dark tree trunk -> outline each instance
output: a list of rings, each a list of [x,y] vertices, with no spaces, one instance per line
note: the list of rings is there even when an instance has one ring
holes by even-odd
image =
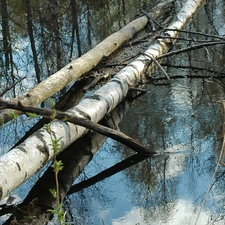
[[[55,39],[56,52],[57,60],[56,58],[57,64],[57,70],[60,70],[62,68],[63,64],[62,62],[63,62],[62,58],[63,52],[62,45],[62,41],[60,29],[60,24],[58,4],[57,0],[51,0],[50,3],[50,7],[51,15],[52,21],[51,19],[53,34],[54,34],[53,36]]]
[[[8,16],[7,5],[6,0],[1,0],[2,16],[2,27],[3,43],[3,48],[5,59],[5,66],[7,71],[9,68],[9,64],[10,58],[9,60],[9,55],[10,45],[11,47],[9,40],[9,33]]]
[[[91,15],[89,5],[87,5],[87,38],[89,46],[90,49],[92,44],[91,33]]]
[[[9,24],[8,22],[9,18],[7,4],[6,0],[1,0],[2,14],[2,27],[3,45],[3,50],[5,58],[5,64],[4,62],[5,69],[5,73],[4,71],[5,76],[8,81],[11,79],[12,83],[15,83],[13,60],[12,48],[11,43],[11,38],[9,28]],[[13,88],[14,97],[16,96],[15,92],[15,88]],[[10,75],[8,78],[8,74],[10,71]]]

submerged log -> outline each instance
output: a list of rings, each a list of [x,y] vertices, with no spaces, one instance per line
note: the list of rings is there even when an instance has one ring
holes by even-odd
[[[152,63],[152,57],[156,58],[166,52],[170,48],[173,43],[171,40],[159,39],[154,41],[144,53],[144,54],[131,63],[123,69],[109,82],[90,96],[81,101],[76,107],[71,108],[68,112],[76,116],[89,119],[94,122],[100,121],[104,116],[112,111],[126,96],[130,86],[134,86],[141,80],[145,78],[145,72],[148,68],[149,72],[155,67]],[[9,193],[36,172],[47,162],[53,157],[54,152],[51,145],[51,135],[44,129],[40,129],[24,142],[0,158],[0,199],[4,198]],[[61,139],[61,146],[63,150],[72,143],[88,131],[86,128],[61,121],[55,121],[52,122],[51,128],[55,139]],[[169,27],[171,28],[182,29],[196,14],[199,8],[205,2],[202,0],[188,0],[177,16],[174,21]],[[172,37],[178,36],[179,32],[175,31],[167,31],[166,34]]]

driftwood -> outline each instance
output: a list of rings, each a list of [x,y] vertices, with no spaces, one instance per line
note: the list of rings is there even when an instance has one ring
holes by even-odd
[[[84,87],[86,83],[85,79],[81,79],[81,80],[75,82],[73,85],[54,106],[54,109],[59,110],[64,112],[70,108],[71,108],[78,104],[78,103],[82,98],[84,96],[83,87]],[[14,148],[24,141],[35,132],[40,129],[46,124],[50,123],[52,119],[44,117],[38,121],[35,125],[31,127],[29,131],[27,131],[25,135],[11,148]]]

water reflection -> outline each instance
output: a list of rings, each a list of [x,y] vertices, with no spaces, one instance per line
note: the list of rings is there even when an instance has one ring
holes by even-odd
[[[153,150],[160,151],[162,154],[132,167],[123,172],[82,191],[67,197],[64,203],[67,214],[67,220],[79,224],[111,224],[115,225],[124,224],[194,224],[200,206],[212,177],[221,146],[221,136],[222,126],[221,105],[217,103],[225,97],[223,81],[203,79],[205,75],[213,75],[209,72],[192,70],[188,68],[182,70],[168,67],[168,73],[182,75],[188,77],[173,80],[171,85],[159,86],[152,85],[146,86],[150,91],[135,102],[120,126],[121,130],[133,137]],[[42,78],[48,76],[70,60],[77,57],[110,33],[120,27],[146,3],[145,1],[96,1],[71,1],[63,2],[63,7],[49,6],[49,2],[33,2],[32,9],[44,9],[42,14],[38,11],[32,16],[36,39],[40,36],[41,40],[36,40],[36,48],[40,53],[38,57]],[[203,208],[198,224],[224,224],[224,168],[220,167],[207,200]],[[36,73],[32,64],[26,64],[32,60],[28,34],[21,28],[26,26],[26,20],[24,16],[21,20],[21,27],[15,23],[13,26],[18,36],[13,37],[13,46],[21,47],[20,51],[13,51],[13,61],[18,65],[17,76],[25,75],[29,76],[29,80],[21,86],[25,89],[36,82]],[[184,54],[167,60],[172,65],[177,65],[201,67],[211,70],[221,71],[224,65],[223,48],[209,48]],[[83,174],[80,179],[86,179],[130,155],[131,151],[109,139],[108,140]],[[224,7],[223,1],[210,1],[188,28],[192,30],[203,31],[224,35],[222,11]],[[12,13],[12,18],[21,18],[25,11],[21,6],[20,1],[10,1],[19,13]],[[1,73],[8,74],[11,68],[7,60],[10,59],[9,55],[1,60],[2,65],[8,65],[8,70]],[[190,75],[202,75],[202,78],[189,79]],[[63,18],[59,24],[57,19],[52,23],[53,17]],[[45,50],[44,46],[48,41],[52,43]],[[43,21],[43,17],[49,15],[48,20]],[[24,55],[28,55],[24,66]],[[116,22],[113,18],[119,18]],[[73,13],[77,10],[79,14]]]
[[[99,192],[106,193],[110,200],[107,204],[103,199],[98,200],[90,195],[92,189],[83,192],[86,197],[90,198],[92,208],[97,206],[96,216],[92,217],[93,224],[139,224],[195,224],[200,206],[209,185],[217,162],[222,142],[222,121],[221,106],[218,102],[225,97],[223,80],[212,80],[204,79],[204,76],[213,75],[209,72],[191,70],[191,68],[181,70],[168,67],[168,74],[193,75],[203,76],[202,78],[190,79],[191,78],[174,79],[171,86],[148,86],[149,92],[135,102],[120,126],[123,131],[154,150],[164,152],[159,156],[147,160],[126,170],[121,174],[111,178],[106,181],[95,186]],[[224,197],[223,193],[224,181],[224,168],[220,166],[216,178],[199,217],[198,224],[224,224]],[[220,71],[224,64],[223,58],[217,48],[210,48],[190,53],[169,60],[169,64],[189,66],[196,66],[213,70]],[[122,158],[130,155],[130,150],[113,142],[114,147],[110,147],[106,144],[96,161],[100,160],[108,164],[114,162],[116,152],[120,152]],[[210,30],[206,19],[206,9],[215,7],[216,3],[212,3],[207,8],[203,9],[190,27],[195,30]],[[73,195],[69,200],[75,203],[77,198]],[[86,172],[91,173],[92,169],[88,168]],[[110,149],[111,153],[106,154],[106,150]],[[214,15],[215,11],[209,11]],[[95,165],[94,161],[91,166]]]
[[[130,21],[142,6],[147,6],[146,1],[134,1],[122,0],[116,1],[100,0],[96,1],[76,0],[56,1],[58,0],[40,1],[25,0],[13,1],[1,0],[2,39],[1,44],[0,64],[1,70],[0,76],[2,84],[8,86],[17,80],[22,77],[27,76],[27,79],[21,83],[11,95],[18,95],[23,92],[32,87],[61,68],[72,60],[83,54],[110,34],[116,31]]]

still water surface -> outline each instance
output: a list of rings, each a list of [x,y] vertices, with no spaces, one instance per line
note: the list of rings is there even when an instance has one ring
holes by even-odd
[[[197,225],[213,224],[220,225],[225,224],[225,206],[224,188],[225,184],[224,167],[219,166],[215,178],[211,181],[221,149],[222,141],[222,117],[220,101],[225,98],[225,90],[223,80],[204,78],[204,76],[216,75],[205,70],[192,70],[188,68],[175,68],[171,66],[200,67],[210,70],[221,71],[224,66],[224,48],[220,46],[183,54],[165,61],[169,66],[165,67],[170,76],[182,75],[184,78],[174,78],[170,85],[156,85],[150,84],[145,87],[149,92],[137,99],[126,114],[120,125],[121,130],[150,148],[162,154],[148,159],[122,172],[79,192],[66,197],[64,204],[67,214],[67,221],[76,224],[148,225],[166,225],[195,224],[200,207],[211,182],[212,186],[201,211]],[[88,33],[88,23],[80,29],[81,34],[92,37],[89,43],[87,39],[81,41],[88,49],[111,32],[117,29],[135,15],[145,5],[145,1],[121,1],[121,7],[113,11],[115,15],[109,13],[108,7],[112,7],[113,1],[96,1],[101,6],[92,9],[91,14],[96,22],[104,12],[108,16],[103,18],[112,22],[103,23],[107,28],[97,26],[97,22],[92,24],[90,33]],[[88,178],[133,154],[130,150],[108,138],[103,146],[81,175],[79,180]],[[208,7],[204,7],[187,29],[195,31],[225,35],[224,22],[224,2],[219,0],[209,3]],[[25,194],[24,189],[29,190],[37,178],[33,178],[13,193],[23,198]],[[11,128],[7,127],[11,131],[21,129],[14,124]],[[175,48],[187,45],[183,42],[179,42]],[[53,64],[46,64],[46,68],[50,70]],[[85,16],[81,13],[80,21],[85,20]],[[125,11],[121,10],[124,3],[126,3]],[[186,33],[183,37],[194,37]],[[4,149],[7,142],[10,146],[8,141],[4,141]],[[80,6],[86,2],[79,1]],[[58,70],[57,66],[50,71]],[[23,72],[28,73],[28,67]],[[32,77],[35,82],[35,72]],[[190,76],[196,77],[190,80]],[[121,16],[123,12],[126,17]],[[116,21],[115,17],[121,19]],[[156,72],[155,77],[159,76]]]

